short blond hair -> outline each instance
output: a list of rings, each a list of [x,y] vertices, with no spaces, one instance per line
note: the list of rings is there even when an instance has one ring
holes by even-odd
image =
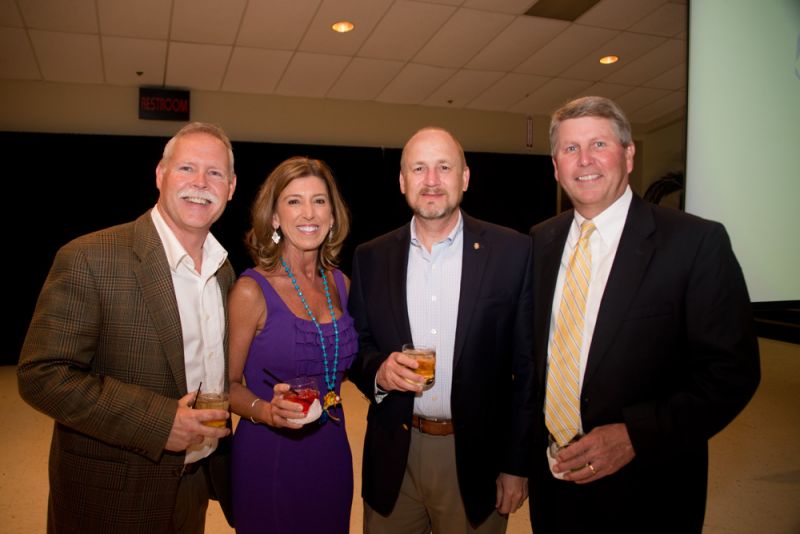
[[[227,135],[221,127],[215,124],[202,122],[192,122],[182,128],[166,143],[159,166],[163,166],[172,156],[176,141],[180,138],[188,135],[200,133],[209,135],[215,137],[223,143],[227,150],[229,162],[229,173],[228,180],[231,181],[234,175],[234,158],[231,141]]]

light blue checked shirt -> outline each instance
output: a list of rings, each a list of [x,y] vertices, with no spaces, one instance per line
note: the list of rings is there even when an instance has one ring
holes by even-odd
[[[417,238],[415,217],[410,224],[411,236],[406,282],[407,303],[412,340],[416,344],[436,347],[436,371],[434,385],[415,398],[414,413],[425,418],[451,419],[450,405],[454,355],[454,349],[460,292],[463,251],[463,219],[459,211],[458,223],[446,238],[434,244],[429,253]]]

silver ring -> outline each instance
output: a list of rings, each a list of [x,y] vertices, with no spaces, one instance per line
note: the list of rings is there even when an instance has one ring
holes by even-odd
[[[587,466],[590,470],[593,477],[596,473],[596,471],[595,469],[591,462],[590,461],[587,465]]]

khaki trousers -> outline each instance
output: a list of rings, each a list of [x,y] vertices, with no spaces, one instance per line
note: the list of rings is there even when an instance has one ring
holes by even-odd
[[[454,436],[435,436],[421,433],[415,428],[412,432],[408,461],[399,496],[391,514],[387,518],[376,512],[364,502],[364,532],[368,534],[426,534],[432,532],[436,534],[505,534],[508,518],[494,511],[481,525],[472,526],[467,519],[459,489],[456,469]]]

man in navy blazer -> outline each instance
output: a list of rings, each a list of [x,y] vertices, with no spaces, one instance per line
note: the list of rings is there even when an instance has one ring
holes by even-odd
[[[632,194],[628,182],[635,150],[628,121],[619,106],[606,98],[586,97],[570,102],[553,114],[550,131],[551,149],[556,179],[573,202],[574,208],[531,229],[534,244],[535,340],[536,383],[534,465],[530,481],[532,526],[536,534],[597,531],[701,533],[705,513],[709,439],[726,426],[747,404],[759,382],[759,357],[745,281],[723,225],[649,204]],[[553,448],[545,420],[548,372],[553,358],[551,348],[567,265],[585,220],[591,220],[596,229],[589,239],[591,270],[580,355],[580,428],[574,440],[564,448]],[[555,456],[550,467],[546,451]]]
[[[529,427],[533,420],[524,396],[532,393],[532,313],[530,239],[521,233],[469,217],[458,209],[470,179],[462,148],[450,133],[438,128],[425,128],[414,134],[403,149],[399,185],[415,215],[409,224],[356,248],[349,307],[359,333],[360,350],[349,376],[371,401],[364,447],[362,492],[365,502],[365,531],[375,533],[470,532],[505,532],[508,513],[519,508],[527,495],[527,469],[530,459]],[[437,349],[436,376],[432,389],[422,389],[422,379],[412,371],[418,364],[400,351],[403,344],[410,343],[433,345]]]

